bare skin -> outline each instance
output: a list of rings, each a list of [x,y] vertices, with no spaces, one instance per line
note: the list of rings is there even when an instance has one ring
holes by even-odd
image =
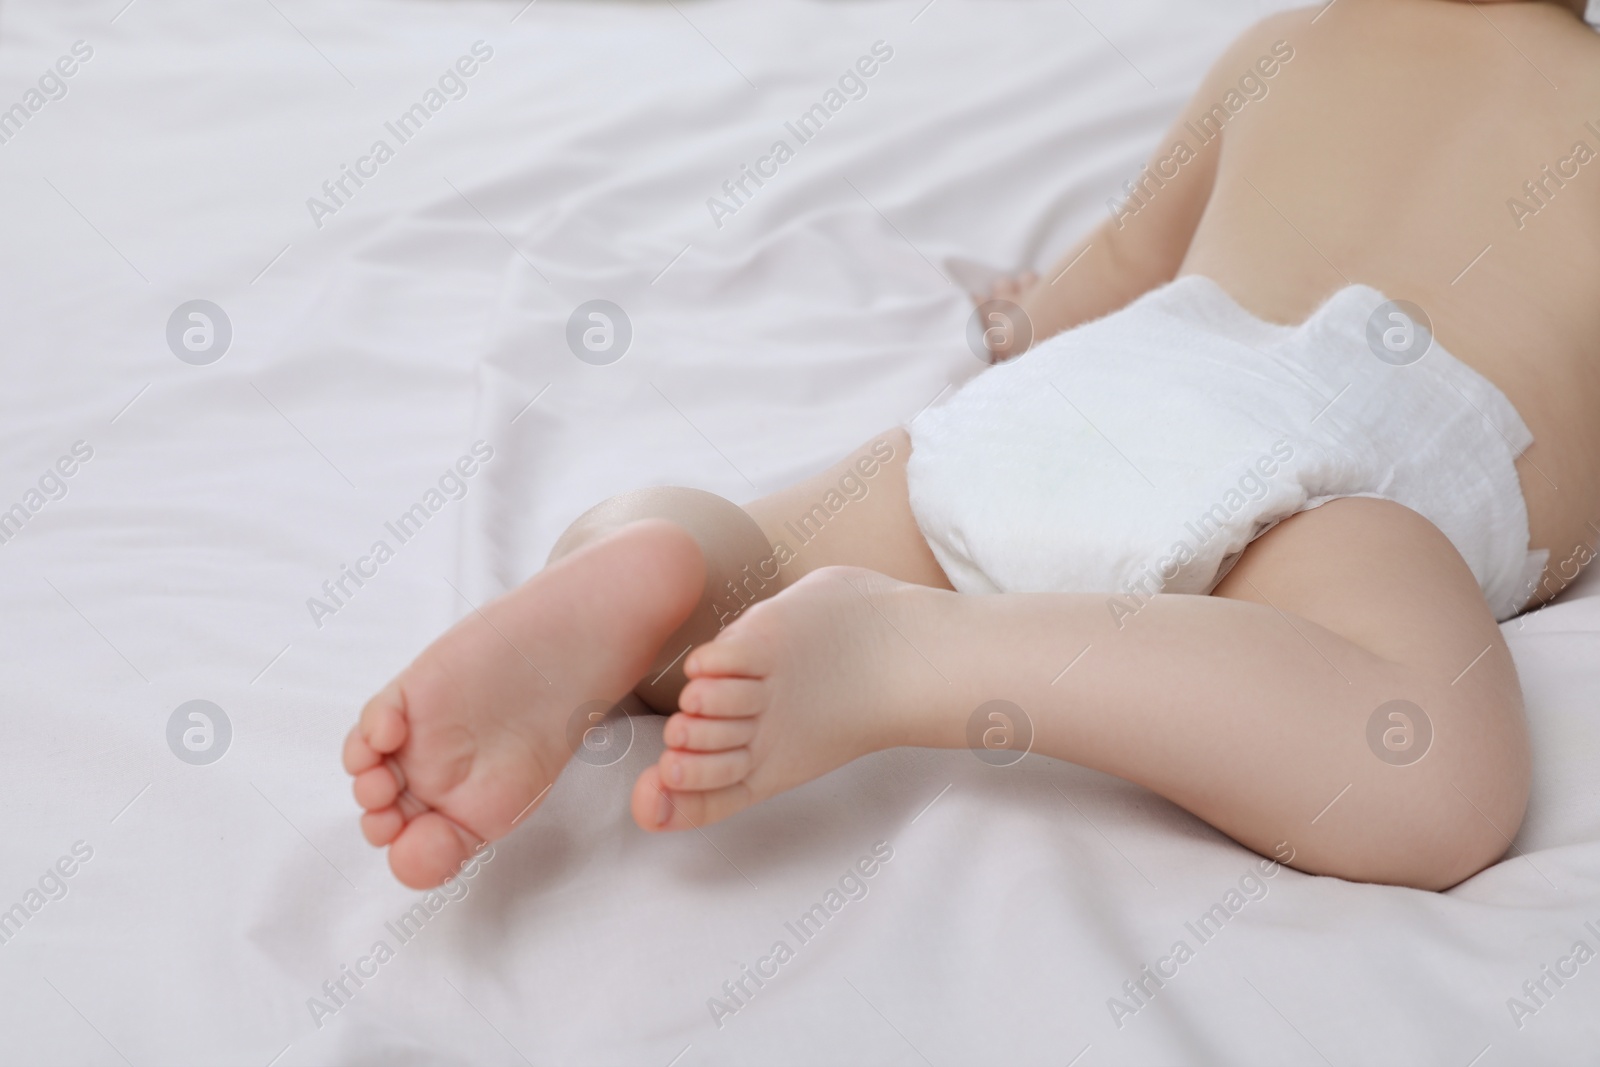
[[[1537,592],[1546,600],[1571,580],[1554,566],[1595,539],[1600,482],[1600,303],[1593,298],[1600,271],[1600,165],[1584,164],[1559,188],[1541,172],[1568,157],[1579,139],[1600,151],[1600,92],[1600,37],[1574,17],[1585,5],[1528,2],[1476,5],[1445,0],[1341,0],[1325,10],[1304,9],[1269,18],[1239,39],[1219,61],[1151,159],[1153,172],[1179,139],[1198,145],[1189,131],[1280,40],[1295,52],[1254,100],[1137,212],[1096,229],[1018,299],[1041,339],[1113,310],[1176,275],[1205,274],[1263,320],[1299,324],[1329,295],[1354,281],[1423,307],[1442,346],[1500,387],[1523,417],[1536,439],[1518,465],[1530,517],[1532,546],[1550,549],[1552,569]],[[1546,206],[1518,221],[1506,204],[1513,196],[1536,208],[1523,186],[1529,181],[1547,181]]]
[[[569,756],[566,725],[583,701],[636,696],[664,712],[667,751],[634,785],[632,814],[649,831],[706,825],[875,750],[899,744],[963,748],[974,709],[997,698],[1020,705],[1035,728],[1033,751],[1121,775],[1169,798],[1248,846],[1314,873],[1438,889],[1469,876],[1501,856],[1523,817],[1529,771],[1520,689],[1502,636],[1465,562],[1433,525],[1397,503],[1347,498],[1289,518],[1255,541],[1211,596],[1158,595],[1120,628],[1098,594],[955,595],[915,525],[905,487],[906,433],[883,433],[830,470],[741,509],[700,491],[658,489],[614,499],[582,517],[557,545],[548,569],[451,630],[368,704],[344,751],[367,833],[406,885],[437,885],[483,840],[501,836],[529,813]],[[1346,282],[1367,283],[1427,309],[1441,343],[1505,391],[1537,438],[1519,465],[1536,548],[1550,548],[1553,570],[1600,517],[1600,305],[1600,160],[1582,167],[1518,227],[1505,201],[1568,154],[1600,111],[1600,40],[1560,4],[1501,4],[1485,10],[1447,0],[1340,0],[1332,8],[1274,16],[1247,33],[1218,63],[1184,118],[1198,119],[1281,40],[1294,50],[1256,98],[1133,214],[1101,228],[1041,278],[1001,292],[1027,309],[1039,339],[1108,313],[1181,273],[1206,273],[1262,318],[1293,324]],[[1426,759],[1403,768],[1375,759],[1365,736],[1374,709],[1399,698],[1425,708],[1435,735]],[[793,531],[831,492],[848,503],[818,517],[803,543]],[[1159,162],[1183,129],[1181,120],[1153,157]]]
[[[618,701],[644,676],[657,650],[693,609],[704,584],[704,564],[697,544],[680,526],[658,519],[633,524],[607,542],[552,565],[511,594],[464,618],[368,703],[344,747],[344,764],[363,809],[362,829],[369,842],[390,847],[390,865],[401,882],[419,888],[437,885],[457,870],[482,841],[503,837],[532,810],[568,760],[569,713],[591,700]]]

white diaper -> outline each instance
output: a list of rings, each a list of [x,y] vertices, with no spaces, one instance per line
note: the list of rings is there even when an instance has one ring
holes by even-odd
[[[910,423],[909,500],[921,530],[955,588],[963,592],[1105,592],[1143,598],[1156,592],[1208,594],[1251,541],[1283,518],[1342,496],[1371,496],[1400,502],[1435,523],[1465,558],[1498,620],[1512,617],[1528,602],[1549,553],[1530,552],[1527,512],[1514,462],[1533,436],[1500,389],[1434,343],[1420,360],[1403,366],[1377,357],[1368,340],[1368,321],[1387,298],[1366,285],[1345,287],[1298,327],[1275,326],[1251,315],[1210,279],[1189,275],[1144,296],[1119,312],[1050,339],[1014,361],[991,368]]]

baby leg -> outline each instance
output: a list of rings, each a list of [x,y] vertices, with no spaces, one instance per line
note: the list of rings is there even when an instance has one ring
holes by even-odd
[[[905,472],[910,447],[908,434],[899,428],[882,433],[818,475],[740,508],[708,492],[682,488],[649,488],[610,499],[581,516],[558,540],[550,556],[552,563],[633,523],[649,519],[667,520],[685,529],[699,545],[705,568],[704,590],[686,621],[664,641],[658,658],[633,692],[654,711],[672,714],[685,681],[681,664],[689,649],[711,639],[752,604],[767,599],[810,572],[826,566],[849,565],[876,571],[905,582],[945,589],[951,588],[911,516]]]
[[[1522,817],[1528,789],[1528,751],[1515,668],[1471,572],[1443,534],[1414,512],[1388,501],[1342,499],[1284,521],[1252,545],[1214,596],[1156,595],[1130,613],[1103,594],[954,595],[843,567],[818,570],[743,616],[688,657],[681,708],[664,729],[671,749],[636,785],[633,815],[643,826],[674,830],[713,821],[876,749],[897,745],[984,748],[1031,730],[1031,751],[1119,775],[1160,793],[1251,848],[1311,872],[1439,890],[1468,877],[1506,851]]]
[[[441,883],[483,842],[503,836],[534,809],[572,754],[572,722],[581,707],[614,705],[633,693],[649,707],[671,713],[683,684],[682,661],[691,647],[710,639],[747,610],[816,568],[845,563],[877,568],[904,581],[944,585],[944,578],[910,516],[903,473],[910,443],[902,430],[879,436],[828,472],[756,503],[746,511],[710,493],[677,487],[627,493],[587,512],[557,541],[547,568],[510,593],[462,618],[366,705],[345,746],[344,763],[363,809],[362,828],[371,844],[389,847],[390,866],[402,883],[420,888]]]

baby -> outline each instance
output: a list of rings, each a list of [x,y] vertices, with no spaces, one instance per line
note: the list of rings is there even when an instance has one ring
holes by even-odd
[[[581,516],[556,544],[546,570],[445,633],[366,705],[343,750],[367,836],[407,886],[430,887],[531,813],[574,752],[573,737],[631,695],[667,718],[664,754],[634,784],[631,814],[648,831],[703,827],[873,751],[896,745],[1033,751],[1121,776],[1163,795],[1249,847],[1312,873],[1440,890],[1474,874],[1505,852],[1523,817],[1531,771],[1518,678],[1497,622],[1560,592],[1600,525],[1600,39],[1581,20],[1582,0],[1478,5],[1450,0],[1341,0],[1265,19],[1230,47],[1102,225],[1039,279],[1008,284],[978,310],[997,362],[942,404],[868,442],[830,471],[742,507],[700,490],[661,487],[610,499]]]

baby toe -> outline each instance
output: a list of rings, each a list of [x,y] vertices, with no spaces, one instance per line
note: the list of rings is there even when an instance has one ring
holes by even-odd
[[[755,636],[749,627],[736,625],[715,640],[694,649],[685,661],[684,670],[688,678],[715,677],[761,678],[772,668],[772,655],[767,643]]]
[[[398,808],[392,806],[381,810],[364,812],[360,820],[361,829],[366,840],[372,845],[378,847],[386,846],[397,837],[406,822]]]
[[[753,718],[718,719],[680,713],[674,715],[667,721],[663,734],[665,743],[671,748],[703,752],[722,751],[747,746],[756,733],[757,721]]]
[[[427,889],[437,886],[459,869],[481,843],[456,824],[437,812],[427,811],[408,821],[390,846],[388,859],[392,871],[401,883],[413,889]]]
[[[749,774],[753,764],[753,757],[749,748],[743,747],[724,751],[701,753],[672,749],[664,753],[659,762],[661,779],[670,790],[696,792],[724,788],[742,780]]]
[[[377,752],[385,755],[395,752],[404,744],[408,731],[402,691],[397,680],[391,683],[365,705],[361,714],[359,727],[367,745]]]
[[[635,787],[632,808],[636,822],[644,829],[651,831],[685,830],[715,823],[749,806],[754,800],[754,794],[744,782],[738,782],[724,788],[698,792],[674,792],[662,787],[657,768],[653,767],[642,774]]]
[[[349,732],[343,746],[342,761],[344,769],[351,775],[359,775],[382,762],[383,756],[368,744],[360,728],[356,727]]]
[[[692,715],[713,718],[744,718],[758,715],[766,706],[766,694],[764,683],[759,679],[704,677],[690,681],[680,693],[679,708]]]
[[[375,811],[392,806],[400,794],[399,784],[387,765],[380,764],[365,771],[356,776],[353,782],[352,790],[358,805],[370,811]]]

